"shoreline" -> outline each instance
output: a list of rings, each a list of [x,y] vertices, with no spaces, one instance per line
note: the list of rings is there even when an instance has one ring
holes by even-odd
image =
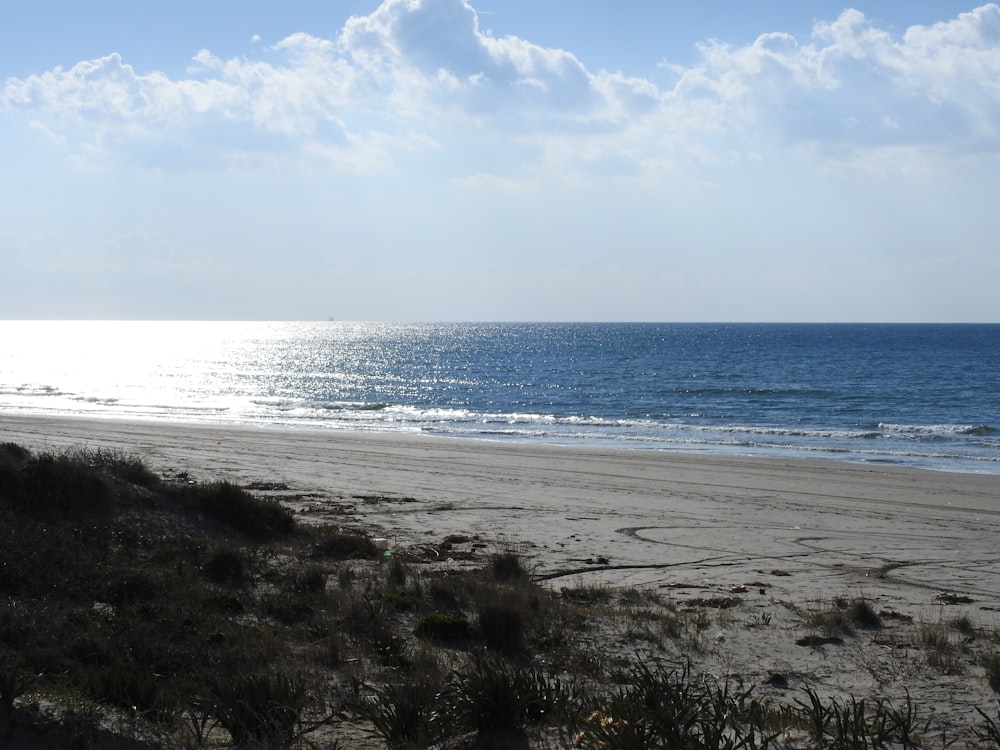
[[[929,465],[882,453],[864,454],[797,447],[748,449],[744,446],[732,446],[724,450],[719,446],[695,449],[685,448],[683,444],[605,441],[594,438],[563,440],[542,437],[528,438],[485,434],[472,436],[437,430],[357,429],[320,426],[294,422],[248,423],[119,414],[82,413],[74,414],[26,411],[4,412],[0,406],[0,424],[5,420],[69,421],[147,425],[154,429],[158,427],[224,431],[273,431],[281,433],[302,433],[334,439],[391,436],[414,440],[431,439],[497,446],[589,451],[610,456],[633,452],[711,460],[725,459],[771,462],[779,464],[818,463],[877,469],[881,468],[919,471],[958,476],[979,476],[1000,478],[1000,471],[991,471],[975,468],[982,460],[966,457]]]

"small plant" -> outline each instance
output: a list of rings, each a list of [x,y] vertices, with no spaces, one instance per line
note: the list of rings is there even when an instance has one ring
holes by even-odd
[[[903,706],[898,708],[884,703],[879,704],[881,710],[887,717],[892,738],[898,741],[905,748],[917,747],[921,738],[929,728],[932,719],[928,719],[922,725],[918,721],[918,712],[908,690]]]
[[[396,588],[403,587],[406,583],[409,573],[406,567],[397,557],[392,557],[387,568],[386,580],[389,586]]]
[[[982,718],[982,721],[972,727],[973,734],[982,745],[983,748],[995,748],[1000,747],[1000,707],[995,716],[990,716],[977,706],[976,710]]]
[[[882,628],[883,624],[879,615],[868,600],[862,597],[857,597],[849,602],[847,606],[847,614],[851,622],[864,629],[873,630]]]
[[[370,700],[360,705],[360,713],[372,723],[375,733],[385,741],[387,747],[392,749],[399,748],[425,746],[437,739],[433,722],[436,691],[418,683],[408,683],[400,685],[390,685],[380,691]]]
[[[763,731],[764,714],[752,697],[752,691],[726,682],[720,684],[702,683],[692,679],[689,664],[679,671],[639,665],[627,676],[625,684],[586,717],[574,739],[575,746],[598,750],[630,750],[634,748],[717,748],[721,750],[767,748],[776,735]]]
[[[872,708],[863,700],[852,696],[842,702],[832,698],[827,702],[823,702],[812,688],[806,688],[808,702],[796,699],[800,714],[814,743],[820,747],[833,747],[848,750],[876,750],[899,742],[905,748],[912,748],[929,726],[929,720],[922,725],[918,722],[917,709],[908,692],[903,706],[898,708],[882,700],[877,700]]]
[[[824,746],[826,737],[829,733],[829,729],[833,714],[831,705],[824,703],[814,689],[808,686],[805,690],[809,702],[796,698],[795,702],[799,707],[802,716],[811,738],[819,746]]]
[[[831,700],[831,733],[835,747],[853,750],[875,750],[883,745],[885,724],[876,717],[870,723],[866,711],[865,700],[851,696],[848,701],[841,703]]]
[[[852,635],[856,628],[869,629],[879,629],[883,625],[880,617],[869,602],[861,596],[850,601],[843,599],[837,599],[831,607],[813,612],[806,618],[806,624],[813,628],[820,630],[825,636]]]
[[[918,634],[920,645],[924,648],[928,665],[937,669],[943,674],[954,674],[960,672],[962,668],[957,652],[958,650],[953,632],[947,623],[939,621],[932,623],[921,623]]]
[[[209,735],[218,722],[211,716],[211,708],[200,701],[194,701],[184,712],[182,716],[184,728],[189,736],[190,740],[186,745],[194,750],[200,750],[206,747]]]
[[[962,615],[951,620],[950,624],[952,628],[964,636],[969,637],[974,636],[975,632],[975,625],[972,620],[968,615]]]
[[[518,582],[528,579],[528,574],[520,556],[514,551],[503,551],[491,555],[489,562],[489,568],[495,580],[503,582]]]
[[[306,686],[302,679],[281,673],[265,673],[237,676],[219,683],[212,692],[209,702],[219,724],[229,732],[235,745],[244,746],[252,744],[276,749],[290,747],[295,738],[296,728],[300,721],[307,702]]]
[[[475,655],[468,671],[454,675],[451,685],[442,693],[440,709],[443,721],[480,732],[521,729],[530,724],[565,715],[568,692],[559,681],[550,679],[537,669],[523,669],[501,658],[480,653]]]

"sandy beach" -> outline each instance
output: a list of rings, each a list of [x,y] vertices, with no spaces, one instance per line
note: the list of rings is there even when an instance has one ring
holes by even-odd
[[[424,544],[455,533],[505,539],[525,546],[542,576],[594,576],[619,585],[730,584],[779,570],[790,575],[772,576],[776,595],[816,598],[823,591],[836,595],[859,590],[895,603],[931,603],[939,591],[953,591],[974,598],[983,606],[1000,607],[1000,564],[995,545],[1000,533],[1000,477],[920,471],[881,465],[779,460],[647,451],[610,451],[386,434],[358,434],[40,417],[4,416],[0,421],[1,438],[35,449],[59,450],[66,447],[115,448],[142,455],[158,472],[186,472],[199,481],[220,479],[285,485],[298,511],[320,517],[326,507],[346,508],[357,520],[380,528],[398,546]],[[598,557],[607,564],[587,564]]]
[[[916,624],[965,618],[996,636],[1000,609],[1000,476],[927,472],[879,464],[778,460],[650,451],[611,451],[387,434],[360,434],[6,415],[0,419],[0,439],[41,451],[77,447],[120,449],[141,455],[153,469],[172,477],[185,472],[194,481],[228,480],[274,493],[307,520],[331,519],[368,528],[401,552],[436,545],[449,534],[476,535],[487,541],[515,544],[528,556],[536,576],[557,588],[602,584],[651,588],[682,599],[718,597],[737,591],[746,598],[741,616],[715,622],[702,654],[705,668],[719,674],[739,674],[759,683],[777,672],[832,693],[901,697],[908,692],[952,715],[955,726],[969,720],[977,706],[993,712],[996,699],[977,667],[951,675],[904,666],[921,647],[911,638],[864,634],[835,649],[797,646],[805,610],[827,607],[837,598],[863,597],[888,617]],[[744,626],[765,616],[772,626],[764,630]]]

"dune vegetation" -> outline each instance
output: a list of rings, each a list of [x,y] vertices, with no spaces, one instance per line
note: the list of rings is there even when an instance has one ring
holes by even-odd
[[[182,472],[166,480],[134,455],[97,449],[40,454],[8,442],[0,447],[0,738],[11,747],[256,748],[576,747],[609,750],[633,748],[816,748],[945,747],[957,740],[974,747],[1000,747],[1000,715],[981,711],[963,737],[950,736],[917,701],[821,695],[816,689],[790,690],[778,673],[765,685],[746,684],[738,675],[703,675],[695,665],[711,629],[721,618],[748,630],[771,627],[766,615],[741,612],[739,594],[716,601],[679,602],[656,592],[595,586],[555,589],[538,580],[516,541],[451,535],[432,548],[393,549],[372,530],[330,521],[305,523],[262,489],[221,482],[196,483]],[[961,669],[974,662],[994,689],[1000,688],[1000,651],[992,644],[974,653],[962,645],[970,638],[996,645],[998,634],[958,621],[910,624],[930,670]],[[804,615],[802,647],[820,647],[886,629],[885,616],[861,597],[834,600]]]

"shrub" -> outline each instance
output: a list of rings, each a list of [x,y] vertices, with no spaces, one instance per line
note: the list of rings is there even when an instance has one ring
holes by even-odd
[[[466,616],[460,613],[443,613],[436,611],[423,616],[418,622],[414,631],[416,636],[441,643],[453,644],[467,641],[472,636],[472,627]]]
[[[24,467],[19,496],[14,500],[21,509],[36,516],[47,517],[53,515],[81,515],[86,513],[107,511],[112,499],[111,489],[106,479],[99,471],[69,455],[44,454],[33,458]]]
[[[103,593],[103,599],[107,602],[117,606],[152,600],[160,593],[162,587],[156,577],[149,570],[135,569],[126,569],[112,573],[112,579],[106,587]]]
[[[5,442],[0,444],[0,500],[7,499],[13,500],[21,494],[21,472],[30,455],[27,450],[14,443]]]
[[[511,583],[529,580],[529,575],[520,555],[516,552],[511,550],[504,550],[491,555],[489,559],[489,569],[494,579],[498,581]]]
[[[33,681],[33,677],[25,672],[23,667],[16,658],[2,654],[0,658],[0,717],[7,718],[12,714],[15,700],[27,691]]]
[[[501,601],[481,606],[478,615],[478,626],[487,647],[500,653],[511,654],[523,650],[524,642],[525,616],[520,609],[509,606],[509,602]]]
[[[159,680],[150,671],[147,665],[138,665],[129,661],[117,661],[87,670],[83,675],[89,694],[98,700],[133,712],[140,716],[163,719],[171,715],[175,707],[162,689]]]
[[[119,450],[99,448],[95,450],[82,450],[73,454],[76,461],[102,470],[108,475],[135,485],[148,488],[154,487],[160,483],[160,477],[147,467],[141,457],[133,453],[129,453]]]
[[[296,593],[303,594],[316,594],[323,593],[326,588],[328,574],[325,568],[317,565],[308,565],[303,568],[295,570],[291,575],[290,580],[291,590]]]
[[[213,484],[184,486],[175,490],[184,504],[193,507],[219,522],[239,532],[258,538],[270,538],[287,534],[294,530],[295,522],[291,512],[274,500],[257,498],[245,490],[228,482],[218,482]]]
[[[858,597],[850,601],[847,606],[847,615],[853,623],[862,628],[871,630],[882,628],[883,624],[881,619],[868,600],[862,597]]]
[[[378,556],[378,551],[370,538],[357,532],[346,532],[335,529],[321,531],[320,538],[313,544],[312,555],[316,557],[337,560],[372,559]]]
[[[266,614],[285,625],[294,625],[304,622],[313,615],[314,609],[310,599],[300,594],[280,592],[264,596],[262,600],[263,607]]]
[[[224,545],[217,548],[210,556],[204,565],[203,570],[208,579],[216,583],[237,585],[243,583],[247,577],[247,558],[245,553],[241,548],[230,545]]]

